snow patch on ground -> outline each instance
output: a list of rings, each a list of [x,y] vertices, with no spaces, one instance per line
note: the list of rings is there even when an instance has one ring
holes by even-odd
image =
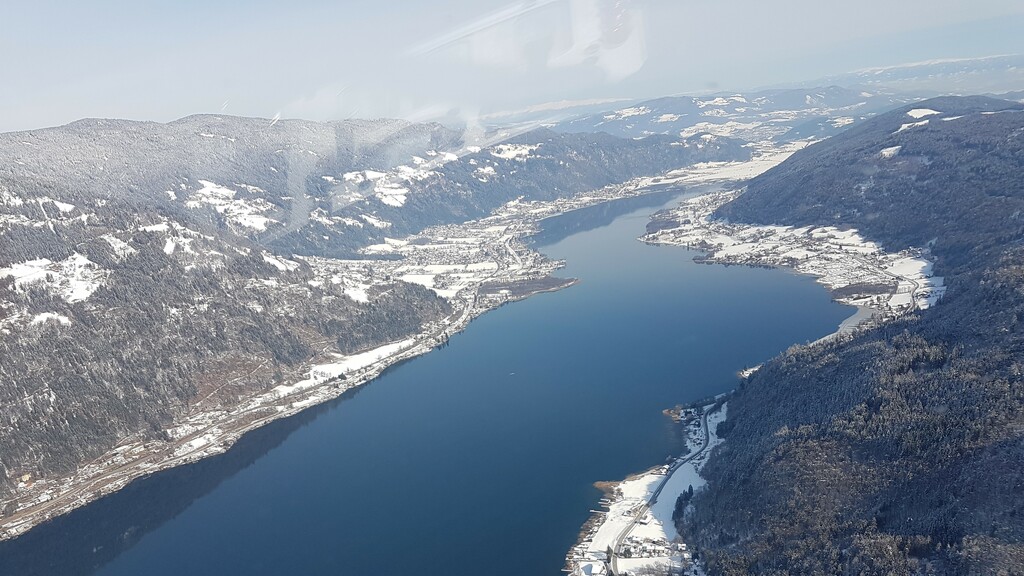
[[[490,152],[492,156],[504,159],[514,159],[522,161],[530,157],[533,152],[541,145],[500,144],[491,148]]]
[[[283,272],[292,271],[298,268],[300,264],[291,260],[279,257],[263,251],[262,255],[262,259],[273,266],[278,270]]]
[[[674,526],[672,516],[678,496],[692,487],[696,492],[707,484],[700,472],[712,450],[723,441],[716,434],[717,425],[727,418],[727,405],[723,405],[719,410],[707,416],[707,448],[700,450],[704,445],[704,430],[698,422],[688,422],[688,446],[695,453],[693,457],[683,456],[670,466],[660,466],[619,483],[608,500],[607,509],[595,531],[571,552],[567,560],[574,576],[608,573],[608,550],[618,545],[615,566],[619,573],[631,572],[641,574],[671,566],[678,569],[690,560],[691,555]],[[659,487],[662,488],[655,501],[651,501]]]
[[[10,191],[5,188],[0,188],[0,204],[15,207],[23,205],[24,201],[20,197],[13,195]]]
[[[723,123],[718,123],[703,121],[684,129],[680,133],[680,137],[687,138],[704,133],[708,133],[716,136],[733,137],[754,141],[769,139],[789,131],[787,127],[763,123],[758,121],[746,122],[739,122],[732,119]]]
[[[48,200],[53,203],[53,205],[57,207],[57,209],[64,213],[71,212],[75,210],[75,204],[69,204],[66,202],[60,202],[51,198],[40,199],[40,203],[44,200]]]
[[[357,284],[355,285],[347,286],[342,290],[346,296],[357,302],[364,303],[368,303],[370,299],[369,296],[368,291],[371,286],[370,284]]]
[[[206,180],[198,180],[202,187],[192,194],[190,198],[185,204],[189,209],[196,209],[205,205],[209,206],[226,217],[229,223],[259,231],[265,231],[270,224],[278,222],[261,214],[274,210],[274,206],[265,200],[261,199],[236,199],[236,191]]]
[[[122,240],[111,234],[106,234],[100,237],[109,244],[117,256],[123,259],[137,253],[137,250]]]
[[[362,171],[350,172],[343,174],[343,181],[350,182],[356,184],[360,184],[367,181],[374,181],[386,176],[387,173],[370,170],[364,170]]]
[[[30,284],[40,284],[68,302],[77,302],[85,300],[99,288],[109,272],[91,261],[86,257],[76,252],[68,258],[59,262],[53,262],[48,259],[39,259],[22,262],[0,269],[0,277],[5,276],[13,277],[16,288],[21,289]]]
[[[55,321],[62,325],[71,325],[71,320],[67,317],[60,314],[49,312],[48,312],[35,315],[30,322],[31,325],[35,325],[50,321]]]
[[[730,104],[730,100],[722,97],[717,97],[711,100],[701,100],[697,101],[698,107],[703,108],[711,106],[725,106]]]
[[[898,155],[902,147],[903,146],[895,146],[882,149],[879,153],[879,157],[885,159],[890,159]]]
[[[779,164],[797,151],[807,146],[809,142],[803,141],[798,141],[778,148],[759,150],[750,161],[738,162],[714,162],[700,163],[681,169],[670,172],[665,176],[679,183],[692,184],[704,184],[720,182],[728,182],[752,178],[761,174]]]
[[[639,107],[632,107],[619,110],[616,111],[603,117],[605,121],[614,121],[623,120],[627,118],[649,114],[651,113],[651,109],[641,106]]]
[[[493,166],[487,165],[489,166],[482,166],[478,168],[474,171],[474,176],[482,182],[488,182],[490,178],[496,175],[496,171]]]
[[[409,193],[408,189],[397,184],[389,183],[381,183],[374,188],[377,196],[384,204],[395,207],[400,207],[405,204]]]
[[[918,122],[910,123],[905,123],[901,125],[901,127],[893,134],[897,134],[906,130],[927,125],[930,121],[926,119]]]
[[[907,115],[917,120],[929,116],[933,115],[942,114],[939,112],[931,109],[922,108],[918,109],[914,109],[907,112]]]
[[[413,338],[395,342],[357,354],[349,356],[335,354],[336,361],[315,366],[310,370],[307,379],[291,385],[279,386],[273,389],[281,398],[318,385],[326,381],[370,366],[412,346],[417,341]]]

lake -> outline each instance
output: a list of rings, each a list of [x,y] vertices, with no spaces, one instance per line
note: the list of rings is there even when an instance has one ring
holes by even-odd
[[[796,343],[811,341],[833,331],[854,309],[836,304],[814,280],[785,271],[697,264],[687,249],[638,243],[651,213],[667,199],[666,195],[594,207],[550,220],[536,242],[543,253],[569,263],[559,274],[580,279],[579,284],[560,292],[541,294],[484,314],[442,349],[394,367],[361,390],[248,434],[228,453],[151,477],[0,546],[0,572],[5,574],[190,575],[404,575],[413,574],[514,576],[559,574],[564,557],[600,497],[593,482],[618,479],[660,463],[682,450],[682,436],[661,410],[734,388],[737,370],[760,363]]]

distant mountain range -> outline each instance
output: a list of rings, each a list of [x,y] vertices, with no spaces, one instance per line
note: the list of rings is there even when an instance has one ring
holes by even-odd
[[[822,138],[837,133],[845,127],[892,107],[919,99],[912,95],[894,93],[890,91],[866,91],[835,86],[825,86],[820,88],[771,90],[746,94],[726,93],[704,96],[681,96],[656,99],[616,110],[580,117],[560,123],[554,129],[569,132],[586,132],[601,131],[624,137],[640,137],[653,134],[691,135],[703,133],[742,138],[749,141],[764,140],[789,141],[812,137]]]
[[[859,86],[869,90],[898,90],[902,92],[918,93],[931,95],[948,94],[1003,93],[1012,90],[1019,90],[1024,83],[1024,55],[1009,54],[986,57],[941,59],[865,69],[820,79],[817,83],[836,84],[847,86]]]
[[[1024,98],[1024,55],[1006,55],[981,58],[936,60],[854,71],[809,82],[807,88],[788,87],[668,97],[622,104],[617,109],[607,106],[600,109],[593,103],[561,109],[563,116],[552,124],[555,130],[570,132],[603,131],[617,136],[634,137],[656,134],[693,134],[701,131],[751,140],[774,139],[780,141],[829,137],[851,125],[900,105],[937,96],[985,93],[1004,99],[1020,101]],[[534,112],[532,119],[541,122],[543,117]],[[575,116],[563,117],[575,111]]]

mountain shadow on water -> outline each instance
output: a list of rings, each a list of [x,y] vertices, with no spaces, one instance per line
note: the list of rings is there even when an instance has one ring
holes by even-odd
[[[0,574],[28,576],[88,576],[136,544],[146,535],[184,511],[194,502],[281,444],[292,434],[342,402],[355,397],[363,388],[356,388],[335,399],[246,433],[225,453],[203,459],[194,463],[161,471],[134,481],[121,490],[36,527],[18,538],[0,543]]]

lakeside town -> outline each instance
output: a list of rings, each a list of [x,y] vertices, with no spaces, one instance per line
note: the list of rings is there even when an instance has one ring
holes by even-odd
[[[742,191],[712,193],[688,199],[678,206],[659,215],[654,230],[641,238],[647,243],[683,246],[703,251],[707,255],[700,260],[708,263],[784,267],[813,276],[830,291],[837,301],[871,311],[869,324],[877,324],[914,310],[925,309],[935,304],[945,293],[943,278],[934,276],[926,247],[891,253],[875,242],[865,240],[855,229],[841,229],[829,226],[761,226],[733,223],[712,218],[714,211],[738,196]],[[866,319],[862,313],[857,320]]]

